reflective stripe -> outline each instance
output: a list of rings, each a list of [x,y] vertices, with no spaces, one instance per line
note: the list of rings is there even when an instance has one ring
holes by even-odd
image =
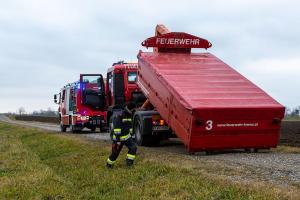
[[[133,131],[133,129],[131,127],[129,130],[129,133],[132,133]]]
[[[134,160],[136,156],[131,154],[127,154],[127,159]]]
[[[133,120],[130,118],[124,118],[123,117],[122,122],[131,122]]]
[[[122,136],[121,135],[120,140],[123,141],[128,140],[126,139],[130,138],[130,134],[126,134],[128,135]]]
[[[115,128],[114,131],[115,134],[120,134],[121,132],[121,128]]]
[[[116,161],[111,161],[108,157],[107,162],[109,164],[114,164],[115,162]]]
[[[128,134],[124,136],[122,136],[120,137],[120,141],[124,141],[131,137],[131,136],[132,135]],[[117,140],[116,136],[114,134],[113,136],[113,140]]]

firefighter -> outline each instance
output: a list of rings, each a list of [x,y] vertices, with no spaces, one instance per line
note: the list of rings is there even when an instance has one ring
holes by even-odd
[[[126,162],[127,166],[132,166],[136,156],[137,147],[132,137],[131,138],[132,132],[132,119],[133,109],[135,108],[135,104],[133,103],[128,103],[125,107],[125,109],[121,109],[115,110],[112,116],[111,139],[112,137],[112,151],[108,159],[107,160],[107,168],[112,168],[118,156],[124,145],[128,148],[128,150]]]

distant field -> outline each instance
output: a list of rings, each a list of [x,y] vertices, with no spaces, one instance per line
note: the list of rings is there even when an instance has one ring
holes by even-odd
[[[26,115],[15,115],[11,116],[12,119],[24,121],[32,121],[41,122],[50,123],[59,124],[59,120],[58,116],[42,116]]]
[[[14,126],[0,123],[0,199],[286,199],[286,193],[264,183],[249,184],[233,182],[217,176],[208,175],[202,167],[192,168],[185,168],[179,159],[177,167],[157,158],[162,155],[153,155],[143,148],[139,148],[136,165],[130,169],[125,166],[124,160],[126,151],[124,151],[117,162],[115,168],[111,170],[105,169],[105,162],[110,151],[110,145],[106,142],[100,142],[89,141],[75,135],[44,132],[40,130]]]
[[[300,121],[300,116],[287,116],[289,117],[285,117],[284,120],[287,121]]]
[[[280,144],[294,146],[300,146],[300,121],[290,120],[285,120],[287,121],[283,121],[281,125],[280,138]]]

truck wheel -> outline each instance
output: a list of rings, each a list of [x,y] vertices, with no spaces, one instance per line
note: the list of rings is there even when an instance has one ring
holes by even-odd
[[[135,121],[134,126],[135,140],[138,145],[143,146],[155,146],[159,143],[159,139],[157,137],[150,135],[144,135],[143,133],[143,129],[141,121],[138,117]]]
[[[74,133],[79,133],[81,130],[76,127],[78,126],[74,125],[70,125],[71,132]]]
[[[60,131],[62,132],[66,132],[66,129],[67,127],[61,123],[60,126]]]
[[[138,145],[144,145],[145,141],[144,143],[144,139],[143,136],[141,132],[142,132],[141,127],[140,120],[136,120],[134,126],[135,140]]]
[[[90,128],[91,132],[95,132],[96,128],[96,126],[93,126],[91,129]]]

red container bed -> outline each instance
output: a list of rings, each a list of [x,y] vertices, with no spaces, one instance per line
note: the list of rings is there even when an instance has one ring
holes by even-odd
[[[235,70],[213,55],[209,53],[190,53],[184,50],[178,52],[168,53],[166,47],[165,49],[157,52],[140,52],[138,56],[138,84],[146,96],[155,107],[160,114],[166,121],[170,127],[182,141],[190,152],[208,150],[252,148],[258,149],[276,147],[279,139],[280,122],[284,116],[284,107],[276,101],[265,92]],[[164,40],[163,45],[173,45],[171,40],[169,41]],[[178,45],[181,41],[175,39],[175,45]],[[196,44],[191,39],[188,44]]]

